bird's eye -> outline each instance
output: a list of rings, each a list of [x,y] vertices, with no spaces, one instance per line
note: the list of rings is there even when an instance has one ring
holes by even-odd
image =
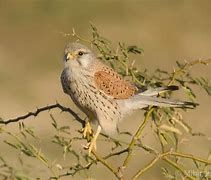
[[[85,52],[79,51],[78,54],[80,56],[82,56],[84,53]]]

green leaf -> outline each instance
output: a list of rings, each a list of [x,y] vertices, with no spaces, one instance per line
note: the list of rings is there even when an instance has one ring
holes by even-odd
[[[176,61],[176,63],[179,68],[183,68],[184,66],[184,64],[180,63],[182,62]]]
[[[204,89],[207,93],[209,95],[211,95],[211,84],[209,80],[204,78],[205,77],[202,77],[198,78],[194,78],[196,79],[192,78],[193,82],[194,83],[198,85]]]
[[[168,143],[167,139],[165,135],[165,133],[161,132],[163,133],[158,133],[159,140],[160,140],[163,145],[167,145]]]
[[[175,118],[173,118],[174,121],[182,127],[183,127],[184,130],[189,133],[189,131],[190,133],[192,129],[183,121],[179,119]]]
[[[192,90],[192,89],[186,86],[182,86],[182,88],[187,96],[189,97],[191,101],[195,101],[196,96]]]
[[[52,114],[50,114],[51,120],[54,122],[51,123],[55,129],[58,129],[58,125],[55,119]]]
[[[97,29],[93,24],[90,24],[91,26],[93,38],[99,38],[98,30]]]
[[[15,144],[13,144],[9,142],[6,140],[4,140],[4,144],[5,143],[12,147],[16,149],[19,149],[19,146]]]
[[[182,135],[182,133],[179,129],[172,126],[166,125],[167,124],[162,124],[160,127],[160,129],[171,132],[181,135]]]
[[[211,161],[211,151],[210,149],[208,155],[207,160],[210,161]]]
[[[26,133],[30,135],[34,138],[37,138],[33,130],[29,128],[24,130],[26,131]]]
[[[162,172],[162,174],[166,177],[164,178],[171,179],[176,179],[176,177],[174,175],[170,174],[169,170],[167,168],[163,167],[161,168]]]
[[[131,45],[133,46],[129,46],[128,45],[127,50],[128,53],[141,54],[143,53],[143,49],[140,48],[135,45]]]

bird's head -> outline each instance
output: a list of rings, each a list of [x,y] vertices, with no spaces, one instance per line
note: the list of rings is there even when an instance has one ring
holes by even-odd
[[[77,42],[73,43],[70,43],[66,45],[64,53],[64,61],[65,67],[69,67],[71,68],[75,67],[82,68],[88,68],[92,66],[93,62],[94,60],[95,62],[95,57],[91,50],[89,49],[85,46],[79,43],[75,43]]]

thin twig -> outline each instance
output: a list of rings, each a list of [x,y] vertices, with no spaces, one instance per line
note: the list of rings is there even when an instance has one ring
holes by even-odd
[[[180,167],[179,166],[179,165],[173,161],[167,158],[168,157],[163,157],[163,160],[170,164],[171,165],[176,169],[180,171],[183,175],[184,177],[190,180],[195,180],[195,178],[190,176],[189,177],[187,173],[185,173],[185,171]]]
[[[156,155],[160,154],[159,153],[156,149],[153,148],[148,146],[148,145],[143,144],[141,140],[139,140],[140,142],[138,143],[141,143],[136,145],[139,147],[140,147],[149,153]]]
[[[93,40],[88,40],[84,38],[83,38],[76,33],[74,28],[72,28],[72,36],[77,38],[77,39],[85,42],[92,43]]]
[[[80,171],[84,170],[88,170],[93,164],[97,162],[98,161],[94,160],[93,161],[84,166],[77,167],[78,165],[77,163],[76,167],[74,167],[70,168],[70,171],[73,170],[73,172],[67,172],[63,174],[61,174],[57,176],[50,177],[49,180],[56,179],[56,180],[61,178],[64,177],[69,176],[73,176]]]
[[[134,180],[141,176],[141,175],[152,167],[160,158],[158,155],[156,158],[155,158],[147,165],[142,169],[136,173],[134,177],[132,179]]]
[[[211,165],[211,161],[205,160],[201,158],[193,156],[193,155],[183,153],[177,152],[169,152],[168,155],[177,156],[185,158],[194,160],[208,165]]]
[[[108,163],[106,162],[104,158],[103,158],[94,151],[92,151],[92,154],[95,156],[96,160],[100,162],[106,167],[120,180],[124,179],[123,178],[121,174],[113,167]]]
[[[133,180],[137,179],[139,177],[145,172],[149,169],[160,159],[166,156],[167,156],[170,151],[160,154],[156,154],[158,155],[147,165],[142,169],[140,170],[134,175]]]
[[[211,59],[207,59],[205,60],[197,59],[199,60],[195,60],[190,62],[186,62],[183,66],[176,70],[174,70],[174,72],[172,74],[171,80],[169,81],[168,86],[172,85],[175,79],[175,77],[181,73],[184,73],[187,68],[191,68],[193,66],[198,64],[202,64],[207,65],[211,63]]]
[[[109,154],[102,159],[107,159],[114,156],[118,156],[124,153],[128,152],[128,149],[123,149],[123,150],[113,153]]]

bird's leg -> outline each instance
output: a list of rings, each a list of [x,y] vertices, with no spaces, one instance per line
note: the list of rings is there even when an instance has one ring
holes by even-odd
[[[85,147],[84,145],[84,148],[89,150],[88,151],[89,157],[91,153],[93,150],[96,150],[96,142],[97,138],[101,131],[101,127],[98,125],[96,133],[94,134],[90,124],[89,121],[87,121],[84,128],[81,131],[83,135],[83,137],[87,139],[88,143]]]
[[[81,131],[83,135],[83,138],[86,138],[89,142],[91,139],[92,136],[93,138],[93,131],[89,122],[88,120],[87,122],[86,122],[84,127]]]
[[[101,126],[98,125],[97,130],[94,136],[89,145],[88,151],[89,157],[91,153],[94,149],[95,152],[96,148],[96,142],[97,138],[101,131]]]

